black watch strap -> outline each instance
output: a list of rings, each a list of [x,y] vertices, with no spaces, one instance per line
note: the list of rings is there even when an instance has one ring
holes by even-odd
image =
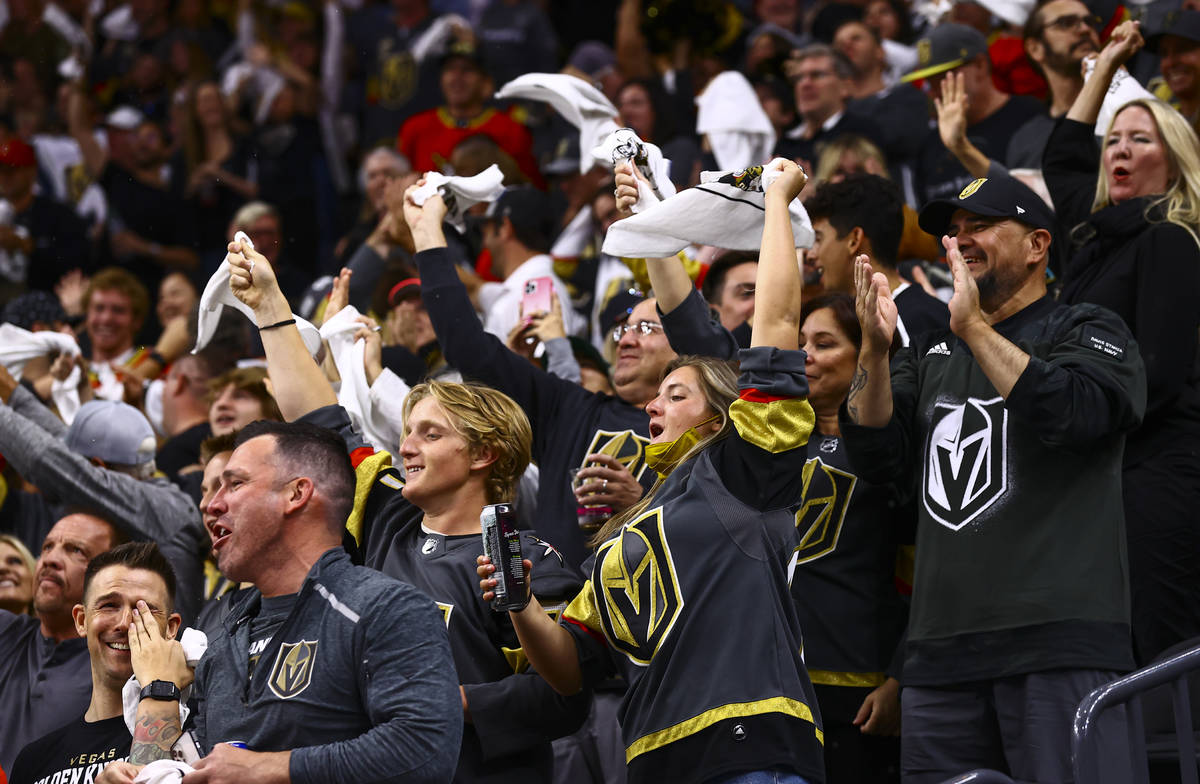
[[[180,689],[172,682],[161,680],[156,680],[143,687],[139,695],[139,699],[144,699],[148,698],[156,700],[167,701],[179,701],[181,697]]]

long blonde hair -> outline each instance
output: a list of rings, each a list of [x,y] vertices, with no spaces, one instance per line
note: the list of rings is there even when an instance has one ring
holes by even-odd
[[[666,365],[663,375],[664,379],[678,368],[691,367],[696,371],[699,381],[699,386],[707,404],[707,413],[718,417],[720,425],[718,429],[700,439],[677,463],[676,467],[685,463],[698,455],[712,444],[728,435],[732,427],[732,421],[729,416],[729,407],[738,397],[737,376],[730,362],[710,357],[686,355],[675,358]],[[650,507],[665,477],[660,477],[636,504],[609,519],[590,541],[590,546],[595,547],[608,539],[628,522],[636,518]]]
[[[1119,114],[1132,107],[1141,107],[1150,113],[1157,127],[1165,148],[1172,178],[1165,193],[1149,201],[1145,211],[1145,218],[1151,222],[1170,222],[1185,228],[1200,245],[1200,142],[1195,131],[1177,111],[1161,100],[1144,98],[1126,103],[1114,116],[1104,136],[1106,141]],[[1101,166],[1098,172],[1092,213],[1112,204],[1105,169]],[[1157,217],[1160,204],[1163,217]]]

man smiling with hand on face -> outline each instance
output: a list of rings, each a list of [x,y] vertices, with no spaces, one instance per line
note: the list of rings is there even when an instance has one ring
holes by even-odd
[[[93,695],[84,715],[27,745],[17,758],[8,780],[14,784],[34,784],[53,780],[74,781],[95,779],[105,765],[128,756],[132,739],[122,714],[122,688],[131,675],[138,671],[139,683],[146,675],[132,662],[138,652],[130,626],[154,626],[157,638],[173,639],[180,623],[180,616],[173,612],[175,577],[170,565],[154,543],[126,543],[93,558],[84,574],[82,603],[74,605],[72,613],[76,631],[87,640]],[[167,750],[180,735],[175,732],[165,739]],[[190,683],[190,673],[183,662],[182,672]],[[139,736],[145,734],[147,728],[139,727]]]

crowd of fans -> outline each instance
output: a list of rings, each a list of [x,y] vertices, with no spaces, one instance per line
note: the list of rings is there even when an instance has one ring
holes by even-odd
[[[1075,705],[1096,686],[1200,641],[1200,10],[1193,0],[439,0],[9,0],[0,7],[0,773],[19,784],[81,781],[289,782],[414,781],[933,783],[984,766],[1026,781],[1071,782],[1070,734]],[[492,610],[500,584],[480,538],[480,513],[498,503],[514,510],[528,590],[519,609]],[[1115,749],[1127,735],[1119,710],[1098,728]],[[1133,779],[1119,753],[1104,769],[1113,782]]]

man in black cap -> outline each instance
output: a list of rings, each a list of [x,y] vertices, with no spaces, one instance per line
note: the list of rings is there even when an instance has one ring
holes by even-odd
[[[497,200],[491,203],[481,223],[483,243],[491,255],[493,272],[503,283],[483,283],[478,290],[479,306],[484,315],[484,329],[505,341],[522,317],[522,299],[530,282],[540,278],[549,278],[562,306],[564,329],[568,335],[579,335],[584,329],[583,319],[574,311],[565,284],[554,272],[552,259],[548,254],[557,229],[557,214],[546,195],[531,186],[521,186],[506,189]]]
[[[953,23],[943,23],[918,42],[918,68],[901,78],[905,83],[925,79],[933,96],[942,96],[942,81],[952,73],[961,76],[967,100],[965,113],[966,137],[989,159],[1004,162],[1011,137],[1032,117],[1046,112],[1037,100],[1026,96],[1011,96],[999,90],[992,80],[992,68],[985,37],[972,27]],[[973,178],[943,142],[938,129],[930,131],[917,153],[914,164],[917,194],[920,202],[951,197],[965,187]]]
[[[913,481],[919,514],[916,575],[904,666],[902,768],[905,783],[925,784],[977,767],[1005,770],[1018,780],[1071,781],[1071,726],[1075,708],[1086,694],[1133,666],[1120,474],[1125,434],[1139,423],[1145,408],[1146,380],[1138,348],[1120,318],[1097,306],[1064,306],[1046,296],[1045,270],[1055,218],[1036,194],[1012,178],[976,179],[955,197],[931,202],[920,213],[921,228],[942,237],[955,278],[949,330],[920,336],[898,353],[889,375],[888,352],[897,316],[885,279],[860,256],[855,283],[864,344],[842,419],[842,432],[857,473],[868,481]]]
[[[1152,83],[1151,87],[1157,96],[1169,101],[1195,127],[1200,121],[1200,11],[1184,9],[1169,15],[1163,31],[1149,37],[1147,45],[1161,57],[1161,83]]]

